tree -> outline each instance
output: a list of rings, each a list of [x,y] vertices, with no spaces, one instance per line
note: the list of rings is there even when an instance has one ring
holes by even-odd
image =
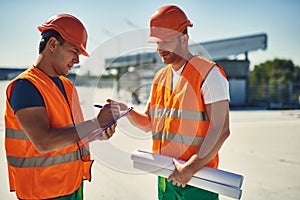
[[[254,99],[263,99],[267,101],[280,102],[286,102],[297,101],[300,91],[300,67],[295,65],[291,60],[280,59],[276,58],[277,59],[267,61],[258,65],[254,66],[254,69],[250,73],[249,81],[250,91],[254,91],[256,93],[249,96]]]
[[[291,60],[277,59],[277,58],[271,61],[267,61],[258,65],[254,66],[254,70],[250,73],[250,80],[249,78],[250,84],[252,84],[256,83],[263,84],[282,83],[293,82],[299,82],[300,80],[300,69],[297,65],[296,67]]]

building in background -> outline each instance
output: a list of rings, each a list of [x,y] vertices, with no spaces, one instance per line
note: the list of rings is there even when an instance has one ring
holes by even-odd
[[[252,51],[262,50],[266,50],[267,46],[267,35],[264,33],[246,36],[193,44],[189,45],[189,48],[192,54],[199,55],[214,61],[223,67],[227,75],[229,80],[231,100],[230,103],[231,106],[243,106],[249,104],[248,99],[250,66],[250,62],[248,58],[248,53]],[[105,65],[107,70],[116,70],[116,87],[118,92],[122,92],[122,90],[139,95],[139,99],[143,102],[147,101],[150,90],[153,77],[156,71],[165,65],[161,61],[159,55],[155,52],[136,52],[138,53],[133,53],[119,57],[105,59]]]

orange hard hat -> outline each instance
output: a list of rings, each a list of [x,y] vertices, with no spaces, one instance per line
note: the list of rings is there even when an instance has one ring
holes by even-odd
[[[160,7],[159,9],[154,12],[150,19],[150,36],[148,40],[146,41],[151,42],[157,42],[163,40],[168,40],[182,33],[188,26],[191,27],[193,26],[192,22],[189,21],[186,15],[179,7],[172,5],[168,5],[166,6]]]
[[[59,14],[49,18],[48,20],[38,27],[39,31],[42,33],[47,30],[54,30],[58,32],[61,36],[62,38],[76,46],[76,47],[80,49],[80,53],[86,56],[90,55],[86,52],[86,48],[87,38],[88,37],[87,32],[83,24],[75,17],[71,15],[67,14]]]

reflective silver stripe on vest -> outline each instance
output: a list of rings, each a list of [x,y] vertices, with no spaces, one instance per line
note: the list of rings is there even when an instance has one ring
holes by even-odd
[[[23,157],[7,156],[7,159],[11,166],[16,167],[22,168],[33,167],[44,167],[71,162],[73,162],[81,159],[80,155],[81,153],[81,156],[89,156],[90,154],[89,150],[86,148],[81,148],[79,153],[79,150],[72,152],[55,156],[40,156],[24,158]],[[5,135],[6,138],[10,138],[20,140],[29,140],[24,131],[20,130],[15,130],[10,128],[6,128]]]
[[[9,163],[12,167],[26,168],[33,167],[46,167],[55,165],[60,164],[62,164],[75,161],[80,160],[80,155],[78,151],[73,151],[75,152],[68,152],[70,153],[54,156],[43,156],[24,158],[11,156],[7,156],[7,159]]]
[[[8,138],[23,140],[29,140],[29,139],[25,133],[24,131],[20,130],[15,130],[10,128],[6,128],[5,131],[5,137]]]
[[[82,158],[83,157],[86,156],[90,156],[90,152],[89,149],[88,149],[84,147],[85,148],[79,148],[79,149],[81,153]]]
[[[84,159],[82,160],[86,160],[82,157],[91,156],[90,155],[89,147],[88,149],[86,146],[81,146],[83,147],[78,146],[78,149],[80,153],[81,157],[82,158]]]
[[[150,110],[150,117],[153,118],[166,117],[177,118],[181,118],[187,120],[203,121],[208,120],[208,117],[206,112],[202,112],[190,110],[185,110],[174,108],[164,108],[166,109],[160,108],[154,108]]]
[[[204,138],[203,137],[191,136],[187,136],[185,135],[168,132],[161,132],[157,133],[153,133],[153,137],[152,135],[153,140],[163,140],[171,142],[173,142],[190,146],[201,146]]]

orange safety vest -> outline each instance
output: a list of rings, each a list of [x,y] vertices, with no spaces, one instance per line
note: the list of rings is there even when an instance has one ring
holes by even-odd
[[[174,91],[172,91],[172,70],[170,65],[160,70],[156,75],[153,82],[149,114],[151,119],[153,139],[152,152],[158,153],[187,161],[192,155],[198,152],[205,137],[210,123],[207,114],[201,91],[201,87],[208,73],[212,68],[213,66],[217,66],[221,73],[226,77],[225,72],[215,63],[199,56],[194,56],[185,66],[176,86],[174,87]],[[218,164],[218,154],[205,166],[217,168]]]
[[[67,95],[68,103],[64,96],[52,80],[45,74],[37,68],[30,67],[10,83],[7,88],[7,93],[5,119],[5,146],[7,159],[10,189],[12,191],[16,191],[17,198],[24,199],[47,199],[71,194],[79,188],[83,179],[91,180],[90,170],[93,162],[90,159],[90,155],[87,147],[80,152],[77,143],[66,148],[44,154],[40,154],[35,148],[20,125],[13,110],[10,105],[9,101],[13,84],[18,78],[24,78],[28,80],[38,89],[41,94],[45,104],[45,108],[49,119],[50,128],[59,128],[72,125],[83,121],[83,115],[81,110],[77,92],[73,84],[66,77],[60,77]]]

